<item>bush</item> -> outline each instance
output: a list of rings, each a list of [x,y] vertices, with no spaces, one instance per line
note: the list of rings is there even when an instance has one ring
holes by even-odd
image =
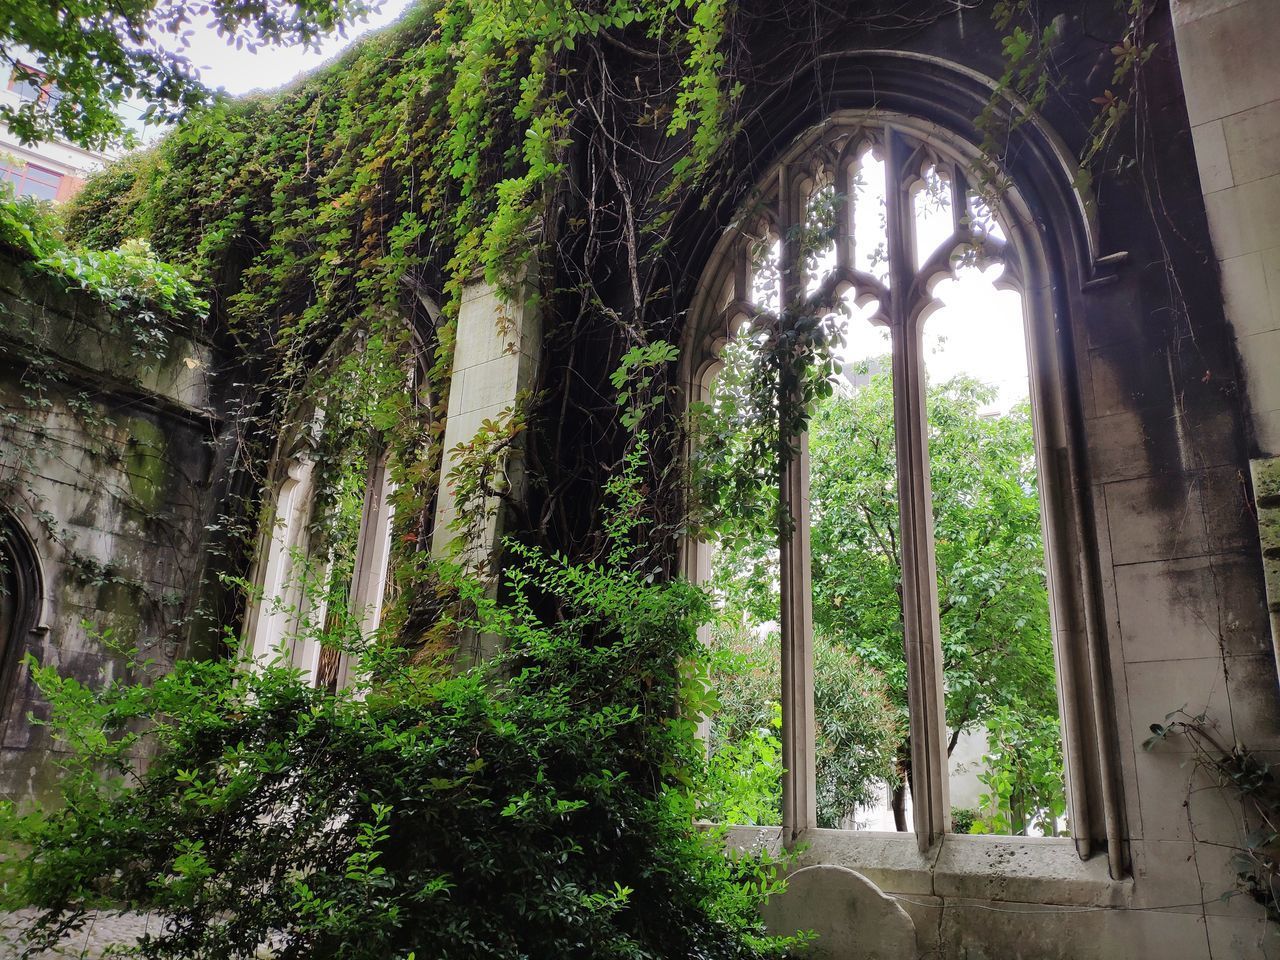
[[[969,834],[975,823],[979,818],[978,812],[972,808],[951,807],[952,831],[957,834]]]
[[[11,185],[0,183],[0,245],[25,257],[39,259],[62,247],[61,225],[50,203],[30,197],[14,197]]]
[[[712,682],[717,696],[710,737],[711,788],[706,792],[703,816],[718,823],[778,825],[781,814],[781,645],[777,633],[757,631],[747,621],[725,617],[712,633]],[[819,826],[837,828],[859,807],[876,803],[883,785],[896,783],[895,749],[901,735],[899,712],[890,703],[885,677],[841,644],[818,632],[814,638],[817,809]]]
[[[36,946],[50,946],[98,907],[154,910],[170,919],[164,931],[143,940],[139,953],[152,960],[253,957],[267,943],[275,956],[380,960],[417,957],[747,958],[783,948],[762,938],[756,907],[773,884],[767,863],[728,860],[714,838],[692,825],[702,761],[693,712],[706,701],[698,670],[676,668],[697,654],[696,627],[707,611],[702,594],[685,584],[654,584],[625,568],[580,567],[520,549],[524,564],[510,575],[511,603],[496,606],[476,587],[464,588],[478,612],[467,625],[504,636],[511,650],[499,670],[452,677],[383,650],[366,653],[359,687],[334,695],[309,687],[295,670],[231,662],[183,662],[148,685],[112,683],[95,693],[45,667],[34,670],[70,755],[61,810],[8,819],[8,836],[31,852],[5,864],[10,905],[34,903],[43,909],[31,932]],[[159,752],[145,775],[133,782],[128,754],[137,748],[143,723]],[[552,601],[556,617],[534,614]]]

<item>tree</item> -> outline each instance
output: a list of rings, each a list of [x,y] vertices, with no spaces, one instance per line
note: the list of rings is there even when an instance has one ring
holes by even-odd
[[[1039,810],[1060,816],[1064,805],[1060,741],[1031,413],[1025,402],[1000,415],[983,412],[996,395],[992,388],[964,375],[930,387],[927,396],[940,619],[950,751],[964,732],[997,725],[985,773],[991,809],[1004,823],[986,822],[985,829],[1024,832]],[[879,677],[897,714],[899,738],[891,747],[898,771],[895,811],[900,829],[905,829],[905,784],[910,776],[910,735],[906,721],[907,681],[900,593],[901,565],[892,388],[888,358],[867,364],[868,383],[841,391],[816,406],[810,424],[811,535],[815,645],[830,644]],[[717,589],[758,623],[776,616],[777,569],[769,567],[775,544],[755,534],[725,537],[715,573]],[[738,367],[750,357],[731,355],[725,383],[740,386],[747,376]],[[731,400],[726,408],[731,414],[746,402]],[[821,663],[815,683],[823,684]]]
[[[720,706],[711,723],[709,749],[711,780],[703,815],[720,823],[779,824],[781,811],[781,672],[780,641],[776,632],[754,629],[741,607],[730,600],[726,614],[712,630],[712,677]],[[880,785],[895,782],[894,751],[903,734],[902,718],[892,705],[884,678],[843,645],[820,633],[815,638],[815,667],[816,767],[818,826],[838,829],[861,807],[875,803]]]
[[[47,89],[50,95],[0,107],[0,119],[25,143],[57,136],[90,147],[99,148],[121,141],[126,131],[117,110],[128,99],[139,98],[145,102],[144,119],[165,122],[179,119],[190,110],[210,102],[214,96],[185,52],[194,27],[207,21],[236,48],[281,45],[315,46],[319,38],[379,8],[380,0],[74,0],[6,0],[0,4],[0,59],[7,68]]]

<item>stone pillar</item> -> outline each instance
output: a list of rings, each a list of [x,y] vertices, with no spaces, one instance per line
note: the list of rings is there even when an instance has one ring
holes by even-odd
[[[1280,455],[1280,125],[1280,72],[1275,63],[1275,47],[1280,35],[1280,4],[1274,0],[1173,0],[1172,7],[1178,56],[1204,200],[1217,259],[1220,264],[1226,311],[1242,358],[1255,435],[1261,454]]]
[[[496,565],[506,527],[503,505],[495,496],[484,505],[485,519],[481,529],[469,536],[455,527],[459,515],[457,494],[449,478],[462,457],[454,451],[476,439],[486,421],[503,422],[512,415],[522,394],[533,389],[541,347],[540,318],[531,286],[526,285],[516,303],[506,303],[490,285],[477,281],[465,287],[459,309],[453,367],[443,445],[444,455],[431,552],[438,557],[455,559],[496,579]],[[522,440],[518,437],[502,454],[497,485],[517,500],[524,495],[525,477]],[[494,638],[463,637],[458,656],[459,666],[468,666],[488,658],[495,650]]]

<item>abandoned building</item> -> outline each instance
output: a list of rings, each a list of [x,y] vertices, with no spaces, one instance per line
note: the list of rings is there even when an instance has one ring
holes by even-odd
[[[363,636],[383,625],[405,558],[447,555],[462,530],[464,556],[487,574],[502,569],[502,538],[536,531],[569,550],[598,498],[599,466],[618,450],[610,376],[646,311],[662,314],[651,338],[679,349],[665,360],[676,417],[723,410],[788,316],[839,313],[844,344],[831,358],[835,399],[813,403],[772,494],[785,518],[778,538],[731,550],[678,521],[655,531],[669,573],[777,605],[743,616],[726,644],[772,658],[760,701],[780,720],[745,725],[777,747],[776,779],[755,806],[741,801],[730,843],[744,850],[799,846],[789,890],[765,907],[771,928],[819,933],[817,951],[834,958],[1263,958],[1280,951],[1275,895],[1241,893],[1241,856],[1255,823],[1188,738],[1170,733],[1184,724],[1227,750],[1280,759],[1280,4],[1276,0],[1061,0],[1039,4],[1050,63],[1047,90],[1031,110],[1010,94],[1016,120],[994,130],[986,119],[1010,82],[1002,34],[985,4],[958,0],[851,4],[800,28],[780,10],[742,20],[735,124],[722,147],[730,174],[699,185],[699,197],[661,197],[672,167],[604,136],[565,160],[557,222],[520,227],[555,234],[555,252],[520,262],[518,283],[486,278],[478,250],[447,250],[449,241],[391,222],[378,206],[305,186],[313,168],[368,164],[364,186],[403,190],[413,157],[383,171],[377,152],[411,151],[392,136],[345,146],[341,126],[295,132],[306,162],[278,170],[238,152],[279,101],[314,125],[324,100],[310,85],[342,76],[357,92],[392,84],[396,69],[369,54],[422,26],[412,23],[276,96],[228,107],[226,135],[179,137],[90,181],[69,227],[85,244],[110,247],[144,235],[165,260],[217,248],[207,315],[167,323],[158,344],[113,318],[112,304],[33,268],[29,254],[0,250],[0,788],[9,797],[39,801],[53,795],[56,746],[27,656],[92,684],[218,652],[228,640],[262,661],[281,651],[319,687],[342,688],[351,658],[317,640],[317,627],[343,604]],[[316,301],[369,294],[377,332],[327,334],[264,391],[257,359],[246,354],[245,317],[270,317],[266,351],[309,324]],[[138,221],[129,208],[145,180],[184,164],[244,195],[233,239],[196,187]],[[1002,800],[992,758],[1033,748],[1008,731],[1020,709],[1047,724],[1047,793]],[[1138,21],[1134,90],[1096,157],[1097,115],[1105,118],[1119,87],[1117,24]],[[888,646],[855,645],[866,676],[825,672],[842,630],[867,635],[883,594]],[[626,64],[653,65],[644,35],[598,46],[609,84],[632,91]],[[345,357],[375,357],[393,412],[371,403],[353,429],[349,412],[363,401]],[[875,716],[835,743],[829,698],[852,688]],[[272,422],[284,384],[305,385],[317,370],[354,395],[292,397],[289,427]],[[479,511],[454,466],[492,446]],[[348,256],[310,256],[304,231],[347,230]],[[448,654],[460,668],[485,662],[492,640],[465,632]],[[375,274],[385,250],[414,251],[413,268],[386,280]],[[881,759],[850,773],[831,753],[865,747]],[[317,510],[341,515],[342,544],[317,532]],[[955,547],[980,516],[987,538],[962,557]],[[664,210],[663,232],[632,221],[633,209]],[[884,411],[874,450],[850,445]],[[454,283],[441,265],[470,255],[476,262]],[[426,633],[420,610],[402,613],[398,628]],[[413,473],[411,453],[430,448],[440,460]],[[391,419],[417,424],[408,440],[391,437]],[[1043,650],[1034,667],[1008,669],[1027,650]],[[421,203],[464,202],[422,187]],[[697,459],[698,433],[672,458]],[[269,220],[296,202],[297,219]]]

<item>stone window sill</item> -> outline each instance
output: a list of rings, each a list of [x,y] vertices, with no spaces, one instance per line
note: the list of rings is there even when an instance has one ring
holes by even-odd
[[[913,834],[815,829],[800,837],[801,852],[794,867],[829,865],[849,868],[865,876],[887,894],[1088,907],[1123,907],[1132,896],[1132,880],[1114,880],[1108,875],[1107,858],[1101,854],[1081,862],[1071,839],[949,834],[922,854]],[[780,827],[730,827],[726,841],[729,849],[745,851],[780,850]]]

